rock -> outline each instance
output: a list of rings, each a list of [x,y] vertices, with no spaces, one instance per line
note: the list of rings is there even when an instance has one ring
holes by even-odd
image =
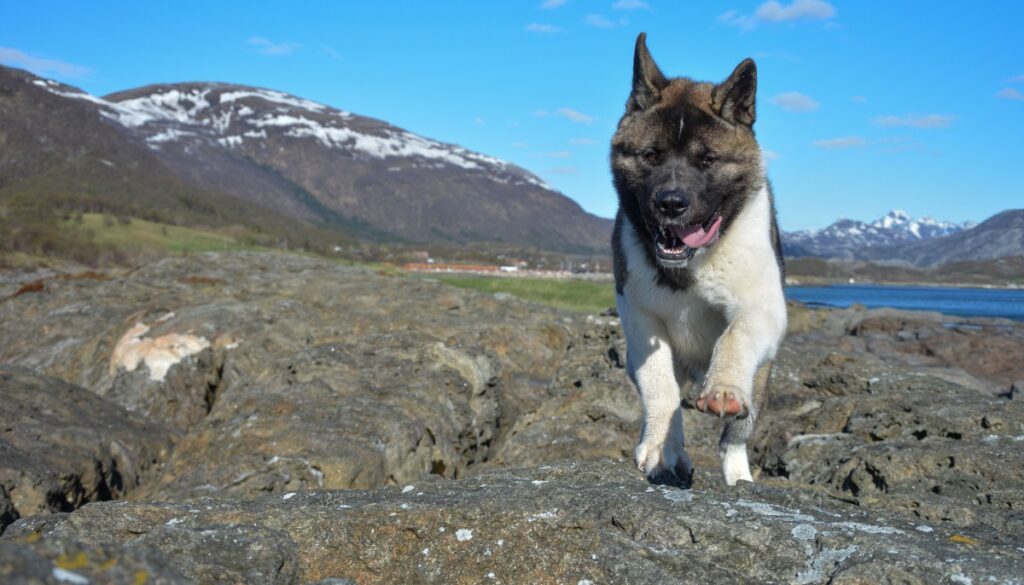
[[[82,388],[17,367],[0,365],[0,463],[0,530],[19,517],[43,513],[72,510],[88,502],[123,497],[139,486],[143,479],[171,450],[171,433],[163,427],[131,414]]]
[[[682,387],[688,451],[698,470],[695,492],[648,486],[629,463],[640,425],[640,404],[624,373],[626,350],[615,314],[583,316],[409,277],[395,277],[294,255],[227,253],[166,259],[133,271],[80,280],[41,275],[43,289],[0,301],[0,360],[40,372],[39,381],[13,387],[20,400],[64,385],[41,375],[73,382],[75,398],[45,409],[49,428],[95,428],[95,439],[11,448],[0,437],[0,458],[19,473],[60,479],[72,460],[100,470],[135,468],[130,490],[81,489],[94,495],[27,512],[13,484],[0,481],[0,523],[16,522],[1,541],[0,571],[30,571],[24,559],[35,559],[44,580],[64,552],[141,567],[167,582],[346,583],[455,581],[558,582],[930,582],[1008,577],[1021,569],[1024,527],[1024,401],[1002,381],[1016,366],[961,354],[1001,350],[1020,333],[1020,325],[878,310],[804,311],[778,354],[767,404],[750,447],[757,486],[727,488],[718,481],[717,443],[723,421],[693,411],[693,384]],[[98,582],[118,580],[92,565],[81,572]],[[70,453],[50,470],[47,453]],[[86,502],[123,497],[130,503],[90,503]],[[58,494],[76,491],[49,480]]]
[[[1018,380],[1012,384],[1007,391],[1001,394],[1001,397],[1011,400],[1019,400],[1024,392],[1024,380]]]
[[[551,396],[547,389],[575,334],[561,312],[509,299],[505,301],[414,279],[397,279],[310,258],[242,253],[169,259],[105,280],[46,280],[46,294],[20,296],[0,305],[0,358],[77,382],[135,412],[166,423],[186,434],[159,477],[139,497],[184,498],[215,493],[227,496],[309,488],[371,487],[404,482],[432,474],[453,478],[491,457],[490,450],[521,416],[537,411]]]
[[[5,583],[16,583],[58,585],[96,583],[115,585],[182,585],[194,583],[172,567],[163,553],[154,549],[137,549],[116,545],[86,546],[73,541],[41,540],[34,534],[26,538],[4,541],[0,540],[0,578]]]
[[[1024,456],[1019,447],[1024,437],[1024,405],[942,380],[895,367],[870,356],[856,358],[829,353],[804,371],[801,384],[775,384],[769,408],[755,439],[755,458],[768,476],[785,477],[787,481],[824,487],[836,495],[872,508],[913,510],[923,521],[948,522],[959,527],[996,527],[1006,541],[1006,535],[1024,530]],[[791,368],[791,360],[813,364],[807,352],[789,346],[781,355],[780,368]]]
[[[1009,554],[975,535],[947,530],[901,514],[879,515],[812,492],[751,484],[730,488],[706,472],[698,473],[694,490],[650,486],[628,463],[607,461],[596,463],[561,463],[525,469],[501,470],[458,481],[430,480],[372,491],[310,491],[248,500],[200,500],[190,503],[98,503],[44,523],[17,523],[4,539],[32,538],[87,547],[119,547],[138,556],[160,552],[188,578],[204,584],[242,578],[248,583],[295,583],[333,579],[359,583],[580,583],[719,583],[774,582],[790,583],[945,582],[955,575],[978,582],[1011,582],[1024,572],[1021,554]],[[251,544],[257,540],[265,545],[257,551]]]
[[[870,353],[891,363],[960,368],[975,377],[989,382],[989,389],[1004,388],[1024,375],[1024,324],[1005,319],[969,318],[957,317],[930,312],[902,311],[891,309],[851,309],[830,311],[814,311],[813,325],[804,329],[825,333],[833,344],[845,336],[848,345],[843,349],[848,353]]]
[[[625,343],[618,325],[589,323],[581,326],[582,332],[573,339],[557,369],[557,373],[545,389],[546,398],[530,412],[518,417],[487,463],[488,467],[533,465],[563,459],[588,459],[632,457],[632,449],[640,423],[640,404],[635,392],[627,382],[624,372]]]

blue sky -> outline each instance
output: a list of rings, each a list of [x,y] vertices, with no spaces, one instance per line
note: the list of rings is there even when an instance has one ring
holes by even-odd
[[[0,2],[0,61],[102,94],[156,82],[223,81],[273,88],[386,121],[427,136],[504,158],[531,170],[596,214],[611,217],[617,208],[607,163],[607,144],[629,92],[634,36],[646,30],[650,49],[666,74],[720,81],[745,57],[753,57],[759,66],[758,137],[770,156],[769,173],[775,187],[782,226],[788,230],[822,227],[840,216],[870,220],[893,208],[949,220],[981,220],[1005,208],[1024,207],[1024,49],[1024,2],[826,2],[822,0],[691,2],[660,0],[538,0],[519,2],[172,2],[40,2]]]

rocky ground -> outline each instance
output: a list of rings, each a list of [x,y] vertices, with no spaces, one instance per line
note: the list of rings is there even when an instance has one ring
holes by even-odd
[[[2,583],[748,583],[1024,583],[1024,382],[1024,327],[1009,322],[881,311],[791,311],[792,331],[777,360],[769,405],[751,448],[757,484],[728,487],[719,479],[715,447],[720,421],[686,409],[688,446],[699,469],[692,490],[649,485],[629,461],[639,426],[639,405],[623,371],[625,350],[615,317],[578,315],[491,295],[294,256],[235,253],[168,259],[125,273],[0,273],[0,575]]]

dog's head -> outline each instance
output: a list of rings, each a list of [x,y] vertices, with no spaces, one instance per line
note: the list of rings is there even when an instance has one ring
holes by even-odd
[[[612,170],[622,209],[663,268],[684,268],[694,256],[710,249],[728,229],[748,198],[759,190],[764,180],[760,152],[752,128],[755,118],[756,66],[750,58],[741,62],[726,81],[718,84],[696,82],[686,78],[667,79],[653,60],[645,44],[645,34],[641,33],[636,41],[632,91],[612,142]]]

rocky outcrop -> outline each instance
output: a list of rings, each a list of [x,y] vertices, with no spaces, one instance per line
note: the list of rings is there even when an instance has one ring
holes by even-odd
[[[0,365],[0,516],[0,530],[18,518],[32,515],[73,510],[88,502],[124,497],[138,487],[142,478],[170,452],[172,435],[166,428],[130,413],[84,389],[22,368]]]
[[[693,492],[646,484],[629,462],[640,422],[639,404],[623,373],[625,349],[616,317],[578,315],[414,278],[388,276],[310,258],[256,254],[211,254],[160,261],[134,271],[80,279],[31,274],[45,285],[0,302],[0,360],[19,377],[10,394],[25,402],[40,387],[64,388],[65,396],[39,407],[54,427],[93,429],[74,445],[28,441],[24,424],[0,438],[17,437],[21,471],[65,448],[77,462],[124,444],[95,469],[135,469],[129,487],[31,511],[17,506],[25,491],[16,484],[0,482],[0,517],[12,524],[0,539],[0,574],[57,583],[62,570],[100,582],[129,582],[138,574],[166,583],[675,582],[715,583],[1014,582],[1022,572],[1024,521],[1024,405],[1005,380],[1020,376],[1009,356],[995,366],[977,354],[1014,354],[1019,324],[878,311],[811,311],[791,306],[793,329],[775,365],[768,406],[751,445],[757,485],[728,488],[718,480],[716,445],[722,422],[691,409],[694,388],[683,389],[688,449],[699,470]],[[88,475],[67,464],[47,473]]]
[[[607,461],[595,463],[566,463],[493,472],[455,482],[434,479],[373,491],[293,492],[247,501],[201,500],[184,504],[94,504],[70,516],[58,515],[16,525],[5,538],[78,543],[84,550],[122,548],[136,558],[163,553],[181,577],[201,583],[489,583],[743,583],[748,582],[829,583],[899,582],[912,583],[1013,581],[1024,571],[1022,558],[996,546],[905,515],[880,515],[808,491],[755,485],[727,488],[707,472],[699,473],[693,490],[651,486],[637,475],[630,464]],[[82,566],[93,576],[101,573],[89,551]],[[46,551],[21,545],[46,559]]]
[[[2,359],[79,383],[128,409],[174,426],[187,434],[143,495],[180,498],[188,494],[252,495],[289,489],[373,487],[404,482],[432,474],[453,478],[490,458],[493,445],[523,415],[537,411],[552,398],[555,372],[576,363],[593,361],[584,352],[566,353],[576,335],[573,324],[584,320],[543,308],[460,291],[435,283],[378,276],[367,271],[296,257],[239,254],[161,261],[122,278],[49,281],[44,293],[20,296],[0,306],[9,315],[0,331]],[[629,396],[619,379],[613,391]]]
[[[1024,327],[1018,322],[1005,319],[970,318],[956,317],[932,312],[900,311],[892,309],[867,309],[856,307],[840,310],[810,310],[794,305],[791,310],[797,315],[794,331],[801,336],[792,338],[790,344],[796,346],[816,346],[847,355],[870,355],[896,366],[940,377],[959,384],[1000,393],[1005,391],[1015,381],[1024,378]]]

